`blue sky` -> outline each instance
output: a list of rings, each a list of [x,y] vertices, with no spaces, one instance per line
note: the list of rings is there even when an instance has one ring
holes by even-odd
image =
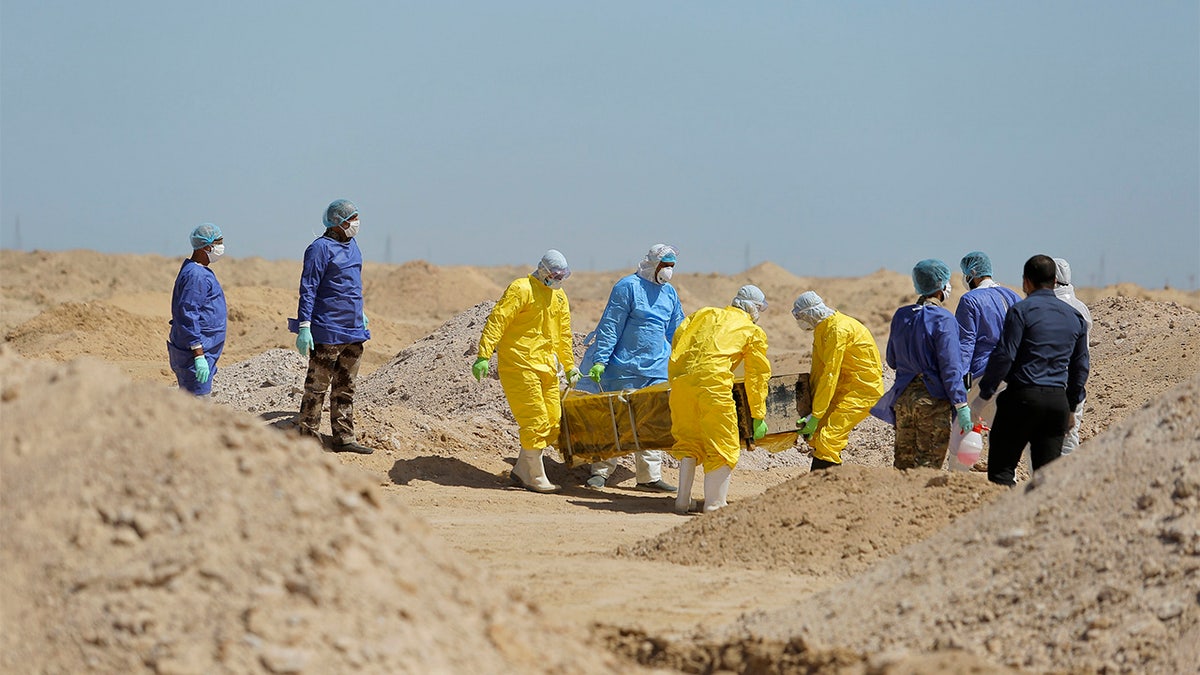
[[[1018,284],[1022,262],[1035,252],[1068,257],[1081,285],[1127,280],[1150,286],[1200,287],[1200,13],[1196,2],[422,2],[73,2],[6,0],[0,8],[0,246],[185,255],[190,228],[207,220],[223,227],[229,255],[298,260],[332,198],[352,198],[362,213],[361,245],[368,260],[398,262],[420,258],[439,264],[531,264],[554,246],[578,269],[630,269],[652,243],[663,240],[680,247],[680,270],[732,273],[768,259],[800,275],[857,276],[882,268],[904,271],[926,256],[954,263],[970,249],[991,254],[999,281]]]

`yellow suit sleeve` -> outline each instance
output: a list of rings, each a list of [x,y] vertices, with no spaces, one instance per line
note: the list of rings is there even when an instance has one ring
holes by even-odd
[[[557,311],[556,320],[558,324],[558,343],[556,346],[556,354],[565,373],[575,368],[573,349],[573,336],[571,327],[569,302],[565,293],[559,290],[555,293],[561,295],[562,303],[556,303]]]
[[[494,352],[497,346],[518,312],[528,301],[518,280],[511,283],[497,302],[489,316],[483,330],[478,346],[478,358],[490,358]]]
[[[813,371],[809,381],[814,386],[812,409],[812,415],[823,420],[827,414],[838,383],[843,359],[850,335],[838,325],[834,324],[819,339],[814,355]],[[826,321],[833,321],[832,317]]]
[[[768,390],[768,382],[771,376],[771,369],[767,354],[767,341],[765,333],[758,326],[752,326],[751,336],[743,352],[746,391],[751,417],[758,419],[764,419],[766,414],[766,402]]]

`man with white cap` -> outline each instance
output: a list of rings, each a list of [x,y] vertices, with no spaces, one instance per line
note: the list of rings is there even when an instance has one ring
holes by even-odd
[[[493,308],[482,331],[472,372],[478,381],[488,374],[491,355],[496,353],[499,378],[512,413],[519,426],[520,454],[510,475],[514,483],[530,491],[541,493],[558,492],[562,487],[550,482],[544,472],[543,453],[558,439],[561,417],[561,398],[558,373],[560,365],[571,385],[582,377],[574,363],[569,306],[562,284],[571,272],[563,253],[552,249],[544,254],[534,272],[511,283]]]
[[[871,408],[884,392],[881,358],[873,336],[862,323],[826,305],[817,293],[808,290],[796,299],[792,313],[801,329],[813,331],[812,365],[809,380],[812,391],[812,413],[797,422],[800,432],[813,447],[812,471],[842,464],[841,452],[846,446],[852,429],[869,415]]]
[[[594,362],[587,375],[600,385],[602,391],[639,389],[666,381],[671,341],[684,316],[677,293],[670,283],[676,262],[677,250],[668,244],[656,244],[649,249],[635,272],[619,280],[613,287],[597,327]],[[661,454],[656,448],[634,451],[637,489],[655,492],[673,493],[677,488],[662,479]],[[618,464],[617,458],[591,464],[587,487],[601,489]]]
[[[1072,284],[1071,268],[1067,260],[1060,258],[1053,258],[1056,266],[1056,282],[1054,292],[1057,297],[1076,309],[1085,320],[1089,336],[1093,323],[1092,317],[1086,305],[1076,297],[1075,288]],[[1078,447],[1080,441],[1079,434],[1083,412],[1086,402],[1084,397],[1074,409],[1073,425],[1067,431],[1064,437],[1062,452],[1063,456],[1070,454]]]
[[[768,359],[766,334],[757,324],[760,312],[768,306],[764,294],[757,286],[747,285],[741,288],[729,306],[723,308],[703,307],[684,319],[675,334],[668,369],[670,385],[671,432],[675,442],[670,454],[680,461],[680,482],[675,507],[677,513],[693,511],[698,506],[689,498],[698,464],[704,468],[704,512],[710,512],[726,506],[732,471],[738,462],[741,444],[735,403],[731,394],[734,382],[733,370],[744,363],[744,381],[755,440],[765,435],[766,398],[771,371]]]

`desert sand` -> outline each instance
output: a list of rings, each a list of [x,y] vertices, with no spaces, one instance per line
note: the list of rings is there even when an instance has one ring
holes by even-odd
[[[841,469],[810,475],[802,446],[782,453],[746,452],[734,475],[728,509],[701,516],[675,516],[670,497],[636,492],[629,462],[601,492],[581,488],[585,473],[546,457],[549,477],[567,487],[560,495],[537,495],[511,487],[507,476],[517,452],[516,429],[495,376],[477,384],[468,371],[489,306],[524,268],[439,267],[422,262],[365,266],[366,308],[372,323],[355,403],[359,435],[377,451],[369,456],[334,455],[290,432],[305,368],[284,322],[295,310],[299,262],[233,258],[213,266],[229,298],[229,334],[209,404],[177,392],[164,355],[171,287],[180,260],[154,256],[0,251],[0,570],[0,672],[216,672],[872,672],[1196,672],[1200,653],[1200,292],[1120,286],[1078,289],[1095,318],[1082,448],[1011,490],[991,486],[979,472],[894,471],[891,466],[891,429],[871,418],[855,429]],[[767,262],[736,276],[679,273],[673,280],[686,310],[726,304],[741,284],[757,283],[772,304],[762,317],[775,373],[807,372],[811,338],[790,317],[791,300],[809,288],[867,325],[883,348],[892,311],[913,299],[908,277],[884,270],[858,279],[800,277]],[[628,271],[576,272],[566,283],[577,341],[595,325],[612,283]]]

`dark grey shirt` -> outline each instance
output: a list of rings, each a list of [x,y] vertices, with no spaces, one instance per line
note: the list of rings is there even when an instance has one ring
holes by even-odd
[[[1044,386],[1065,387],[1069,405],[1073,409],[1082,401],[1086,393],[1084,388],[1090,367],[1087,340],[1087,324],[1078,311],[1058,298],[1051,289],[1037,289],[1022,301],[1010,307],[1006,315],[1000,340],[990,357],[980,385],[980,396],[990,400],[1002,380],[1013,386]]]

